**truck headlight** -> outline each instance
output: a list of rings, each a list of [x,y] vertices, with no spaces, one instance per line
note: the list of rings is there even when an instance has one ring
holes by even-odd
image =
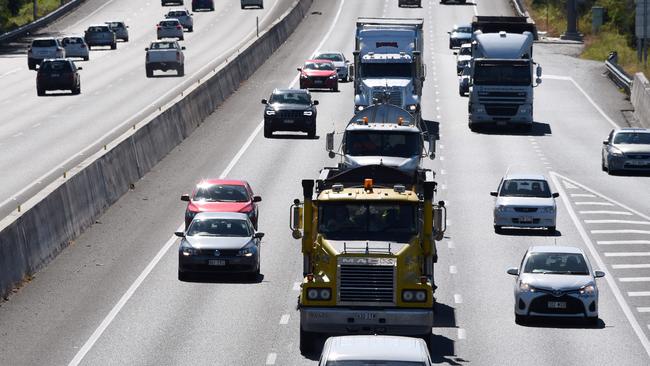
[[[425,290],[403,290],[402,293],[402,300],[405,302],[426,302],[427,298],[427,295]]]
[[[307,290],[307,296],[308,300],[317,301],[327,301],[331,299],[331,289],[327,288],[311,288]]]
[[[313,114],[313,112],[311,111],[304,111],[303,114],[305,116],[312,116]]]
[[[276,114],[276,111],[274,110],[268,110],[264,113],[266,113],[266,115],[272,116]]]
[[[365,108],[365,106],[361,105],[355,105],[355,110],[358,112],[360,112],[364,110]]]
[[[582,287],[579,291],[580,294],[583,294],[589,296],[595,296],[596,292],[596,287],[593,285],[589,285]]]
[[[527,106],[520,106],[519,111],[520,114],[526,114],[530,113],[531,109]]]
[[[482,105],[478,105],[474,107],[475,114],[476,113],[485,113],[485,109]]]

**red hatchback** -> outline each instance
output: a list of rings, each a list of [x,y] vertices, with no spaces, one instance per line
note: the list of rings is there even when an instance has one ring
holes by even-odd
[[[302,68],[297,69],[300,73],[300,89],[318,88],[329,89],[333,91],[338,91],[338,77],[336,68],[330,60],[324,60],[318,59],[316,60],[307,60]]]
[[[188,202],[185,214],[185,227],[187,228],[196,214],[200,212],[240,212],[248,214],[253,225],[257,230],[258,218],[258,208],[256,203],[262,200],[260,196],[255,196],[248,182],[240,180],[210,179],[204,179],[197,184],[191,195],[185,194],[181,195],[181,200]]]

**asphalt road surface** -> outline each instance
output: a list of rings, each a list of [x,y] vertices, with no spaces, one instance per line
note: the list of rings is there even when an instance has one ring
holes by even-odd
[[[0,365],[315,365],[318,355],[301,356],[298,347],[297,283],[301,278],[300,242],[292,239],[288,227],[288,206],[301,195],[300,179],[316,177],[321,167],[335,164],[324,151],[324,133],[343,129],[353,110],[352,84],[342,84],[338,93],[313,92],[319,101],[318,138],[311,140],[300,134],[285,134],[266,140],[261,134],[262,105],[258,104],[275,87],[296,86],[296,67],[316,50],[341,50],[351,56],[356,16],[401,16],[425,18],[425,47],[428,72],[422,105],[424,118],[440,127],[437,159],[425,164],[438,172],[439,196],[448,203],[449,230],[440,244],[436,277],[438,303],[431,352],[436,363],[458,365],[649,365],[650,283],[650,183],[646,175],[609,176],[600,170],[600,142],[615,125],[624,123],[618,108],[625,103],[614,86],[583,70],[593,70],[594,64],[567,57],[564,63],[548,44],[535,60],[544,66],[544,83],[535,90],[535,125],[531,133],[495,129],[473,134],[467,127],[467,99],[458,96],[454,57],[447,47],[447,33],[454,23],[468,22],[474,14],[510,14],[506,0],[481,1],[476,5],[442,5],[434,2],[421,9],[398,9],[396,1],[316,0],[308,17],[279,51],[189,138],[177,148],[40,274],[0,307]],[[203,279],[192,283],[177,281],[177,241],[172,234],[182,223],[184,206],[179,199],[199,178],[222,176],[247,179],[261,197],[259,229],[264,232],[261,279],[252,283],[233,278]],[[528,246],[556,244],[580,246],[588,253],[595,268],[607,271],[607,277],[599,280],[601,321],[595,327],[565,320],[539,321],[523,327],[513,323],[513,280],[504,270],[517,265]],[[543,173],[552,180],[554,190],[561,193],[556,236],[532,230],[507,230],[497,235],[492,228],[493,198],[489,196],[508,167]]]

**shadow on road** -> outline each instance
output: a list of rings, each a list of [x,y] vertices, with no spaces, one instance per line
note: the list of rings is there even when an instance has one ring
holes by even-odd
[[[277,134],[277,132],[274,132],[270,139],[277,139],[298,140],[319,140],[320,136],[316,135],[314,138],[310,138],[308,135],[304,134]]]
[[[196,273],[192,274],[186,274],[184,278],[180,281],[184,282],[205,283],[212,283],[249,284],[255,284],[262,283],[264,279],[264,275],[262,274],[252,277],[247,274],[237,274],[217,273],[211,274]]]
[[[602,329],[606,328],[606,324],[602,319],[598,319],[596,323],[594,324],[582,318],[576,318],[566,317],[568,318],[554,317],[553,318],[547,317],[530,317],[525,323],[519,325],[526,327],[548,328],[571,329]]]
[[[532,126],[529,130],[523,127],[510,125],[506,126],[497,126],[493,124],[478,125],[474,128],[474,132],[489,135],[504,135],[527,136],[542,136],[551,135],[552,131],[550,126],[548,123],[538,122],[533,122]]]
[[[521,236],[539,236],[554,237],[558,237],[562,236],[562,232],[558,230],[550,231],[546,229],[528,228],[502,228],[494,232],[500,235]]]

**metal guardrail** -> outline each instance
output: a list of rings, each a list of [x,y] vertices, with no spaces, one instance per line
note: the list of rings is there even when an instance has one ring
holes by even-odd
[[[0,34],[0,44],[12,40],[28,33],[35,29],[42,27],[56,20],[86,0],[70,0],[65,4],[46,15],[36,20],[11,31],[6,33]]]
[[[633,81],[632,76],[626,73],[624,69],[618,64],[618,56],[616,51],[611,51],[607,59],[605,60],[605,64],[609,78],[618,86],[626,91],[627,94],[630,95]]]

